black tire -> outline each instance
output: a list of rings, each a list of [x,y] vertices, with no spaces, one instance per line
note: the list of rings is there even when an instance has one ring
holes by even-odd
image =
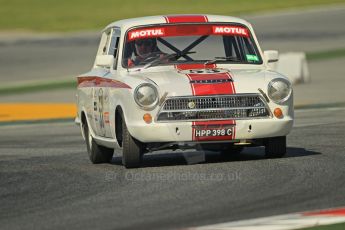
[[[266,139],[265,144],[265,156],[268,158],[278,158],[283,157],[286,153],[286,136],[283,136],[279,137],[274,137]]]
[[[122,164],[127,168],[135,168],[140,167],[142,160],[143,153],[143,149],[142,144],[131,136],[128,130],[125,122],[123,118],[122,120],[122,142],[123,140],[122,147],[123,147],[122,154]]]
[[[243,146],[228,145],[223,149],[222,149],[220,153],[223,158],[232,157],[230,156],[238,155],[242,152],[244,148]]]
[[[89,131],[89,128],[87,122],[83,123],[83,127],[85,138],[87,149],[88,154],[90,161],[94,164],[107,163],[111,162],[113,156],[114,150],[115,149],[113,149],[98,145],[92,137]]]

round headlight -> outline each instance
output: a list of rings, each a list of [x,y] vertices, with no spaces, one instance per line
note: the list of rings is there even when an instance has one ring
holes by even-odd
[[[157,105],[158,101],[158,92],[156,88],[152,85],[148,83],[146,83],[139,85],[135,90],[134,94],[134,98],[137,104],[144,109],[152,109]]]
[[[290,96],[292,91],[292,89],[291,85],[289,81],[282,78],[278,78],[280,79],[274,79],[269,83],[268,88],[268,95],[270,98],[272,100],[277,103],[282,103],[286,101]]]

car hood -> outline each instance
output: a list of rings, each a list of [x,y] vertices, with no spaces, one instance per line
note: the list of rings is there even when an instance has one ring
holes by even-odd
[[[168,93],[168,96],[183,96],[196,95],[195,91],[193,91],[193,79],[204,80],[202,84],[207,90],[206,95],[227,94],[225,93],[219,93],[219,82],[204,83],[206,82],[217,79],[222,75],[227,75],[231,77],[233,83],[234,89],[233,93],[258,93],[259,88],[266,91],[268,83],[272,78],[277,77],[278,73],[260,69],[236,69],[232,70],[223,68],[212,69],[220,72],[204,73],[209,69],[192,69],[192,75],[190,70],[179,70],[175,69],[160,71],[145,71],[135,74],[136,76],[141,78],[156,85],[161,94]]]

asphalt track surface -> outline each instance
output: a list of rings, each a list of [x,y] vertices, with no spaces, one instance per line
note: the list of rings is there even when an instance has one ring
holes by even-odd
[[[0,229],[158,229],[191,227],[221,222],[266,216],[345,205],[345,131],[345,108],[333,108],[329,109],[297,110],[295,128],[288,137],[288,152],[286,157],[279,159],[264,159],[262,148],[248,148],[240,155],[223,160],[217,152],[205,152],[205,162],[190,165],[191,157],[204,152],[160,152],[144,156],[144,168],[126,170],[121,164],[121,156],[115,156],[111,164],[92,165],[88,159],[85,145],[81,137],[78,127],[71,123],[56,123],[0,126],[0,198],[1,202],[0,217]]]

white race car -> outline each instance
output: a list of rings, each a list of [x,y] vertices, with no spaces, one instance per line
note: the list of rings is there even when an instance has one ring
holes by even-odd
[[[121,152],[123,165],[128,168],[139,167],[144,153],[164,149],[191,148],[219,151],[223,154],[232,154],[240,152],[244,146],[265,146],[266,157],[282,157],[286,152],[286,136],[292,128],[294,117],[292,87],[288,79],[280,73],[270,70],[270,63],[278,60],[278,51],[261,51],[252,27],[248,22],[235,17],[208,15],[174,15],[172,16],[158,16],[128,19],[115,22],[109,25],[103,30],[95,62],[90,72],[78,76],[78,87],[77,98],[78,112],[76,121],[81,127],[81,131],[86,143],[90,160],[94,163],[110,162],[115,151]]]

